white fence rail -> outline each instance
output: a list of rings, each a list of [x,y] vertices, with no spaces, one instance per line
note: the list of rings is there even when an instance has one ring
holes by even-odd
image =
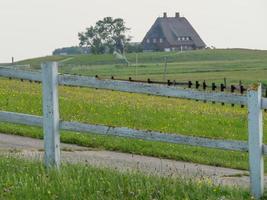
[[[42,72],[34,72],[15,69],[0,68],[0,76],[43,82],[43,117],[24,114],[0,111],[0,121],[35,126],[43,127],[45,144],[45,162],[46,166],[60,166],[60,152],[59,129],[65,130],[91,133],[141,139],[147,140],[190,145],[229,150],[245,151],[249,151],[249,159],[251,186],[251,191],[253,196],[258,199],[263,195],[263,177],[264,179],[263,155],[267,153],[267,146],[263,144],[263,121],[262,110],[267,108],[267,99],[262,97],[260,84],[248,90],[247,95],[240,95],[228,93],[204,92],[173,87],[141,83],[133,83],[124,81],[104,80],[89,77],[66,75],[58,75],[57,70],[57,63],[47,63],[42,65]],[[58,109],[58,97],[57,86],[59,85],[79,86],[120,91],[125,92],[148,94],[152,95],[191,99],[234,104],[247,105],[249,112],[248,116],[249,138],[249,142],[240,141],[220,140],[174,134],[170,134],[153,131],[149,131],[137,130],[124,127],[113,127],[101,125],[84,124],[77,122],[72,122],[60,121]]]
[[[5,77],[9,77],[13,78],[29,80],[36,81],[42,81],[42,73],[40,72],[36,72],[21,70],[9,68],[0,67],[0,76]]]
[[[153,131],[149,131],[137,130],[124,127],[114,127],[102,125],[85,124],[83,123],[73,122],[59,121],[59,128],[63,130],[72,131],[92,133],[103,135],[108,135],[141,139],[153,141],[167,142],[170,143],[183,144],[195,146],[199,146],[213,148],[229,150],[244,151],[248,151],[248,142],[225,140],[220,140],[198,137],[180,135],[178,134],[164,133]],[[28,125],[42,127],[43,125],[43,118],[38,116],[28,115],[2,111],[0,114],[0,121],[6,122],[10,122],[18,124]]]

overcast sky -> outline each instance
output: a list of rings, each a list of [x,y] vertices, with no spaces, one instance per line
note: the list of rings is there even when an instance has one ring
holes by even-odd
[[[0,0],[0,62],[10,62],[12,55],[17,60],[39,56],[49,55],[55,48],[78,45],[77,33],[92,25],[98,20],[106,16],[119,17],[125,19],[127,26],[131,28],[131,35],[134,37],[132,41],[141,41],[145,34],[158,16],[162,16],[162,12],[167,12],[169,16],[174,16],[174,12],[179,12],[188,19],[208,46],[214,46],[218,48],[240,48],[267,49],[267,0]]]

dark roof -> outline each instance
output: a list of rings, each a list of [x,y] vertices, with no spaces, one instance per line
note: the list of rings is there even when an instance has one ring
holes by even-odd
[[[183,44],[186,42],[184,41],[178,41],[177,38],[180,37],[187,36],[191,38],[191,42],[192,44],[193,42],[196,47],[203,47],[207,46],[205,44],[198,34],[189,22],[185,17],[159,17],[153,25],[147,34],[146,33],[145,39],[148,38],[158,37],[165,38],[170,45],[175,46],[179,45],[179,43]]]

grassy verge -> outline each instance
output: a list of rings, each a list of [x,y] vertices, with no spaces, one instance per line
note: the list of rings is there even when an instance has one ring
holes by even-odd
[[[28,161],[0,156],[0,199],[59,199],[115,199],[187,199],[209,200],[216,199],[250,199],[248,192],[237,188],[228,188],[211,185],[208,180],[188,181],[177,179],[146,176],[135,173],[119,173],[114,171],[94,168],[81,165],[63,165],[60,171],[54,170],[47,172],[40,162]]]

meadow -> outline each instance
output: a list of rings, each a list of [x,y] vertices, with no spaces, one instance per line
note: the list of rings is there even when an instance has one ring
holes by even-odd
[[[206,103],[187,100],[126,93],[112,91],[83,88],[65,87],[59,87],[60,95],[60,115],[63,120],[95,124],[100,124],[112,126],[128,127],[136,129],[150,130],[194,136],[212,138],[247,141],[247,109],[236,106]],[[214,82],[221,83],[223,78],[227,78],[228,83],[238,84],[240,79],[246,86],[253,82],[260,81],[267,84],[267,51],[236,49],[223,49],[219,50],[207,50],[184,52],[162,52],[146,53],[132,54],[126,54],[131,64],[127,66],[112,55],[50,56],[21,61],[16,64],[29,66],[19,68],[30,70],[39,70],[41,61],[58,61],[60,65],[59,69],[61,73],[79,74],[91,76],[98,75],[104,78],[109,78],[113,75],[117,78],[128,78],[128,76],[142,80],[149,78],[153,80],[163,80],[164,60],[167,59],[168,63],[166,78],[179,81],[198,80],[205,80],[209,83]],[[244,152],[226,151],[206,148],[146,141],[115,137],[108,137],[91,134],[68,132],[62,131],[61,138],[62,142],[73,143],[90,147],[159,157],[240,169],[248,169],[248,154]],[[35,83],[23,82],[16,80],[0,79],[0,110],[18,112],[37,115],[42,115],[41,92],[41,85]],[[0,123],[0,132],[42,138],[43,134],[40,128],[17,125],[5,123]],[[267,116],[265,112],[264,117],[264,135],[267,136]],[[136,58],[138,58],[138,64],[135,66]],[[267,140],[264,136],[265,144]]]
[[[212,185],[209,179],[191,180],[184,180],[176,178],[166,178],[144,175],[137,172],[126,173],[121,173],[106,169],[99,169],[83,165],[63,164],[60,171],[53,169],[47,171],[39,161],[27,161],[22,159],[3,156],[0,156],[0,199],[4,200],[7,199],[26,199],[30,200],[33,199],[53,200],[58,199],[84,199],[122,200],[141,199],[158,199],[156,200],[187,199],[209,200],[226,199],[233,200],[238,199],[242,200],[251,199],[248,191],[237,188],[230,188]]]
[[[138,129],[162,131],[168,133],[174,133],[211,138],[215,138],[235,140],[247,140],[247,110],[238,106],[225,105],[199,102],[187,100],[161,97],[118,92],[85,88],[79,88],[59,86],[60,100],[60,111],[61,119],[68,121],[76,121],[85,123],[100,124],[127,127]],[[74,143],[85,146],[96,148],[153,156],[206,164],[220,166],[242,169],[248,169],[248,155],[244,152],[227,151],[181,145],[130,139],[125,138],[100,136],[92,134],[86,134],[61,131],[61,139],[63,142]],[[35,83],[23,82],[16,80],[0,79],[0,109],[6,111],[19,112],[37,115],[42,115],[41,92],[41,85]],[[4,123],[0,123],[0,132],[23,135],[40,138],[43,137],[42,130],[37,128]],[[264,129],[264,134],[267,134],[266,112],[264,118],[265,122]]]

